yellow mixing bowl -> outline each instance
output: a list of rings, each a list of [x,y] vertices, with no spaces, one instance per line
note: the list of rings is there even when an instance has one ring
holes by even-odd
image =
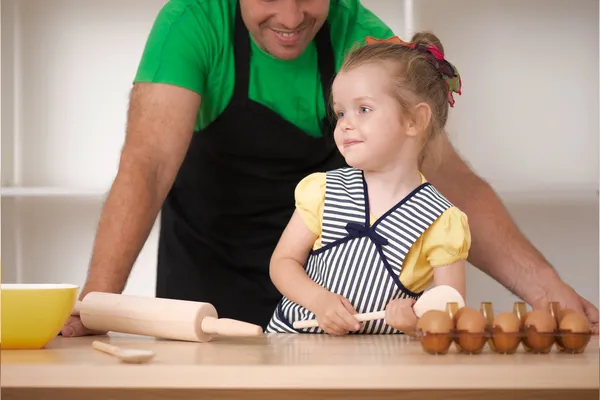
[[[76,303],[79,286],[67,284],[0,284],[1,304],[1,327],[0,348],[5,349],[40,349],[46,347],[58,334],[70,315]]]

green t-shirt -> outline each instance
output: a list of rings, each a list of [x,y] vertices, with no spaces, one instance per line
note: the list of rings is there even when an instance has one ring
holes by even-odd
[[[236,6],[237,0],[170,0],[161,9],[148,38],[134,82],[151,82],[171,84],[184,87],[200,94],[201,104],[195,129],[204,129],[225,109],[233,94],[235,75],[232,48]],[[251,40],[251,58],[249,92],[249,98],[268,107],[312,136],[321,136],[320,123],[325,116],[325,108],[318,71],[316,46],[314,40],[299,57],[293,60],[279,60],[266,53]],[[328,18],[337,71],[348,51],[358,43],[363,43],[366,35],[382,39],[393,36],[391,29],[357,0],[331,0]]]

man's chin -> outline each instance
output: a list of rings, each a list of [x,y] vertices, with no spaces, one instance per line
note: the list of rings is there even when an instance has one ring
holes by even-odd
[[[304,51],[305,47],[297,46],[284,46],[276,44],[269,43],[269,45],[263,50],[273,57],[283,60],[291,60],[296,58],[300,56]]]

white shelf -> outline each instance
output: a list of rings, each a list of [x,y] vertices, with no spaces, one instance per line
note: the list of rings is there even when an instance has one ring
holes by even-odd
[[[91,188],[87,189],[83,188],[71,188],[49,187],[2,187],[0,190],[0,196],[4,198],[9,197],[17,198],[24,197],[46,198],[53,197],[78,198],[102,198],[106,196],[107,192],[108,191]]]

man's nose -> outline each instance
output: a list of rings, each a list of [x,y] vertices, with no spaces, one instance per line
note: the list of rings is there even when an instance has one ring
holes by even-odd
[[[286,0],[282,2],[282,7],[281,7],[278,20],[281,25],[290,30],[292,30],[298,27],[303,23],[304,19],[304,13],[302,9],[299,5],[297,0]]]

